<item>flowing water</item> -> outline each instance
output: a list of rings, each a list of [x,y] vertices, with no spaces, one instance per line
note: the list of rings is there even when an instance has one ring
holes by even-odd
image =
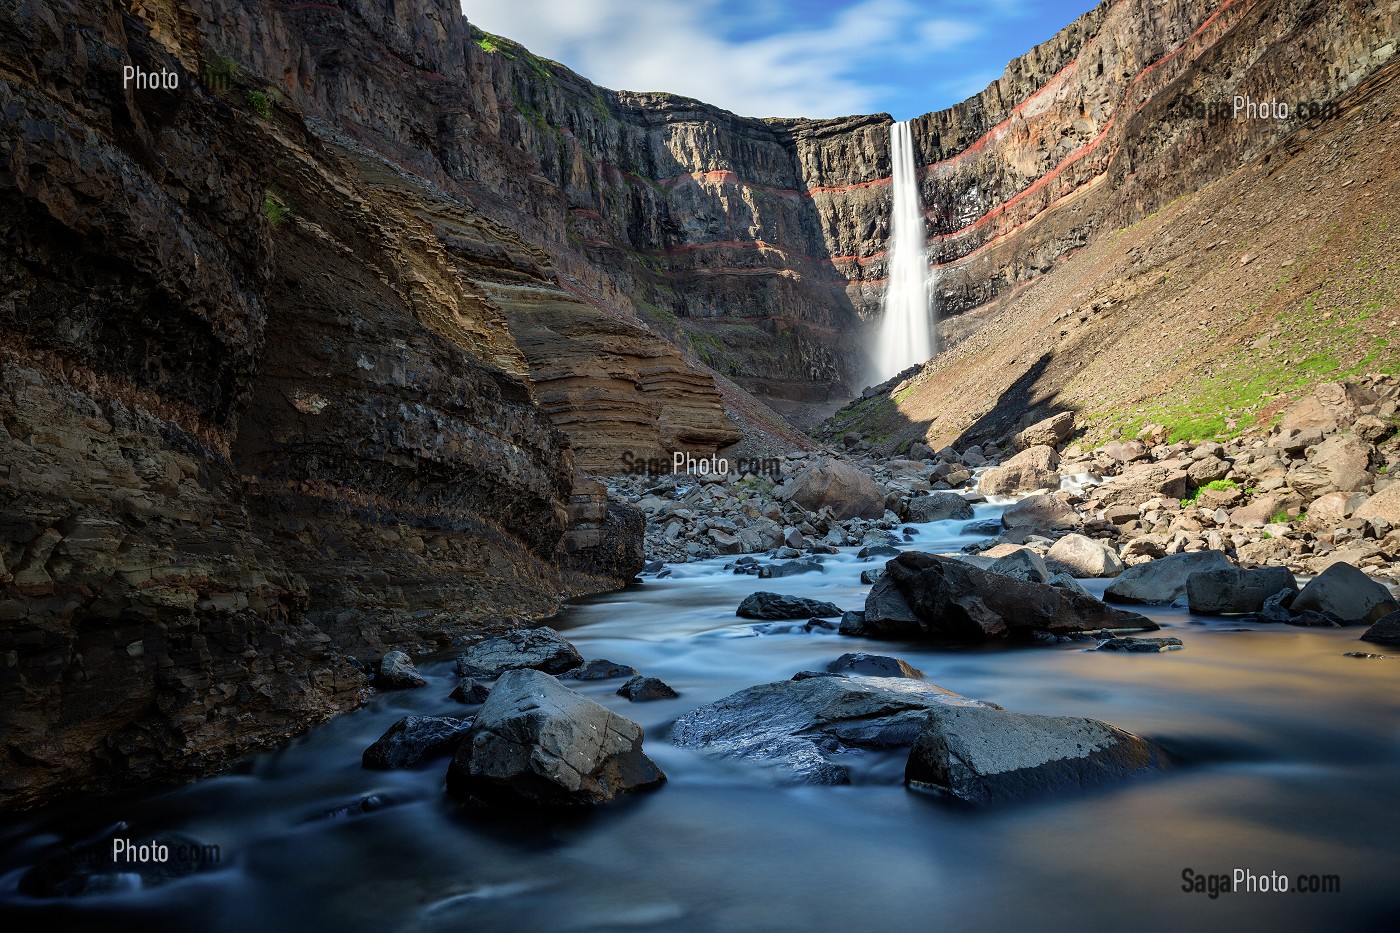
[[[428,688],[388,694],[226,774],[173,789],[71,801],[0,827],[0,924],[4,929],[395,930],[681,930],[714,931],[917,929],[1391,929],[1400,899],[1400,813],[1393,800],[1400,773],[1400,661],[1344,657],[1367,646],[1356,629],[1314,630],[1195,618],[1172,608],[1150,613],[1186,648],[1160,655],[1087,652],[1082,646],[945,648],[864,640],[735,618],[734,607],[754,589],[772,589],[859,608],[868,589],[857,581],[866,564],[849,551],[827,559],[825,572],[768,581],[725,572],[722,559],[677,567],[672,575],[574,605],[555,622],[585,655],[628,663],[678,688],[679,699],[632,705],[614,694],[619,681],[570,684],[646,727],[646,750],[671,777],[658,791],[585,814],[552,820],[459,807],[444,795],[445,759],[397,773],[362,770],[360,751],[407,713],[458,715],[449,660],[424,665]],[[814,669],[853,649],[903,656],[941,686],[1019,711],[1097,717],[1166,743],[1184,762],[1167,774],[1106,789],[1015,806],[967,809],[903,789],[899,757],[870,757],[846,787],[776,786],[765,772],[669,745],[668,726],[683,712],[737,690]],[[118,820],[129,838],[176,830],[222,847],[220,868],[158,887],[64,901],[27,900],[15,891],[19,874],[56,843],[108,836]],[[1181,891],[1183,869],[1224,873],[1235,869],[1340,875],[1340,894],[1191,894]],[[922,525],[912,547],[938,552],[967,543],[954,522]],[[383,808],[356,816],[322,816],[369,795],[381,795]],[[1001,506],[982,505],[978,519],[996,515]]]
[[[910,121],[893,123],[891,128],[892,196],[890,255],[881,321],[877,333],[875,359],[876,381],[882,381],[914,365],[922,364],[936,353],[936,329],[928,284],[928,265],[925,247],[924,222],[920,204]]]

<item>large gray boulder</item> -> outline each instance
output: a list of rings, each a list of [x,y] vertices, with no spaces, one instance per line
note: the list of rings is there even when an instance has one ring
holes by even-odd
[[[447,790],[454,796],[556,807],[589,806],[626,794],[664,783],[666,777],[642,751],[643,728],[570,689],[548,674],[530,669],[518,669],[503,673],[456,753],[447,774]]]
[[[1075,528],[1081,523],[1080,515],[1066,502],[1055,495],[1031,495],[1005,508],[1001,518],[1003,527],[1009,531],[1019,531],[1031,533],[1047,533],[1057,528]]]
[[[1288,606],[1294,615],[1311,611],[1323,614],[1341,625],[1371,624],[1392,613],[1400,610],[1400,605],[1390,594],[1387,588],[1350,564],[1336,562],[1311,580]]]
[[[827,672],[880,677],[893,677],[913,679],[923,678],[924,674],[901,659],[888,656],[870,654],[863,652],[845,653],[827,665]]]
[[[409,689],[425,686],[427,682],[414,665],[409,655],[399,649],[386,653],[380,661],[374,683],[379,689],[388,690]]]
[[[1075,532],[1060,539],[1051,547],[1046,556],[1052,567],[1066,571],[1076,578],[1091,578],[1114,577],[1123,572],[1124,566],[1115,549],[1105,543]]]
[[[929,725],[913,746],[906,770],[906,781],[912,788],[937,791],[968,802],[985,803],[1028,798],[1119,781],[1166,767],[1165,754],[1152,743],[1104,722],[1087,718],[1029,715],[996,708],[947,708],[931,711]]]
[[[1130,567],[1117,577],[1105,590],[1105,599],[1109,601],[1164,606],[1186,596],[1188,578],[1194,573],[1218,569],[1228,569],[1234,566],[1222,552],[1209,550],[1171,555]]]
[[[972,506],[959,494],[948,492],[935,492],[926,496],[917,496],[909,500],[906,521],[914,523],[922,523],[946,520],[970,520],[974,514]]]
[[[843,610],[829,602],[761,591],[752,594],[743,600],[735,612],[738,617],[770,621],[839,617]]]
[[[409,716],[398,720],[377,740],[362,753],[362,764],[364,768],[381,770],[411,767],[429,758],[450,755],[455,752],[474,720],[435,716]]]
[[[509,670],[534,669],[553,674],[566,672],[583,664],[583,659],[576,648],[551,627],[539,627],[488,639],[470,646],[455,662],[459,676],[490,680]]]
[[[1044,559],[1032,549],[1022,547],[1009,553],[988,560],[980,569],[1021,580],[1037,583],[1049,583],[1055,574],[1047,567]]]
[[[1298,587],[1292,573],[1285,567],[1264,567],[1252,569],[1227,567],[1191,573],[1187,579],[1187,595],[1189,611],[1204,615],[1221,615],[1257,613],[1263,609],[1266,601],[1282,592],[1297,593]]]
[[[820,458],[777,489],[776,494],[780,499],[793,501],[812,513],[828,506],[837,520],[844,520],[854,518],[877,519],[882,517],[884,512],[884,493],[872,476],[857,467],[844,461],[828,458]]]
[[[1142,615],[1115,609],[1088,595],[1048,585],[1025,581],[978,569],[958,560],[919,552],[908,552],[886,564],[886,576],[876,583],[867,598],[863,629],[866,636],[961,642],[1008,638],[1031,639],[1039,632],[1060,634],[1108,629],[1141,631],[1158,629],[1158,625]]]
[[[1015,440],[1018,445],[1025,448],[1041,446],[1057,447],[1069,437],[1073,430],[1074,413],[1066,411],[1047,418],[1023,430],[1016,435]]]
[[[717,756],[777,768],[781,780],[798,783],[843,784],[850,782],[850,773],[840,753],[847,750],[909,747],[926,727],[929,711],[949,706],[981,706],[988,705],[917,680],[903,678],[829,675],[754,686],[682,715],[673,726],[672,738],[676,746],[703,750]]]

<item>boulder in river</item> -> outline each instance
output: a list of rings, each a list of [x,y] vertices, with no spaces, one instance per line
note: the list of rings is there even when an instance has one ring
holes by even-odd
[[[1086,718],[1022,714],[998,708],[952,707],[930,711],[929,724],[913,746],[906,770],[906,782],[911,788],[941,792],[966,802],[987,803],[1029,798],[1115,782],[1167,767],[1164,753],[1152,743],[1104,722]]]
[[[484,703],[490,692],[489,688],[472,677],[462,677],[448,698],[464,704],[471,705],[477,705]]]
[[[362,764],[364,768],[382,770],[411,767],[429,758],[453,754],[473,722],[470,718],[463,719],[435,716],[408,716],[397,721],[377,740],[362,753]]]
[[[574,646],[551,627],[539,627],[534,629],[518,631],[482,641],[470,646],[456,661],[458,675],[491,680],[509,670],[522,669],[534,669],[553,674],[570,670],[582,665],[583,659]]]
[[[762,565],[758,571],[758,577],[764,579],[779,578],[813,572],[820,573],[825,572],[822,564],[814,556],[782,562],[775,562]]]
[[[680,696],[673,688],[658,678],[638,675],[632,677],[619,688],[617,694],[633,702],[641,702],[674,698]]]
[[[844,784],[850,782],[850,772],[839,756],[848,750],[909,747],[926,727],[929,711],[947,706],[989,706],[915,679],[834,675],[807,677],[751,687],[682,715],[673,726],[672,739],[678,747],[699,749],[723,757],[777,768],[783,781],[816,784]]]
[[[1306,584],[1288,607],[1295,614],[1311,611],[1321,613],[1342,625],[1370,624],[1393,612],[1400,611],[1400,604],[1390,594],[1387,588],[1350,564],[1334,563]]]
[[[1179,638],[1171,637],[1162,637],[1142,638],[1130,636],[1124,636],[1105,639],[1097,644],[1093,650],[1104,651],[1122,651],[1140,653],[1157,653],[1180,649],[1184,646]]]
[[[563,679],[590,680],[601,680],[635,676],[639,673],[635,668],[629,665],[621,664],[604,659],[591,659],[559,676]]]
[[[1383,644],[1400,644],[1400,610],[1389,614],[1376,621],[1366,632],[1361,635],[1361,639]]]
[[[447,789],[454,797],[473,797],[489,801],[521,802],[546,807],[573,807],[600,804],[623,794],[654,787],[665,781],[665,775],[642,751],[643,728],[567,687],[550,675],[531,669],[517,669],[503,673],[454,757],[447,773]]]
[[[417,670],[408,654],[399,650],[387,652],[379,663],[377,675],[374,682],[376,687],[385,690],[408,689],[425,686],[427,681]]]
[[[867,598],[863,633],[876,637],[909,638],[954,641],[978,641],[1011,637],[1030,640],[1037,631],[1058,635],[1084,631],[1113,630],[1152,631],[1159,627],[1145,616],[1116,609],[1088,595],[1048,585],[1024,581],[977,569],[958,560],[925,553],[910,552],[886,563],[887,575],[875,584]]]
[[[1131,567],[1115,578],[1105,591],[1105,599],[1109,601],[1153,605],[1166,605],[1186,596],[1188,579],[1192,573],[1218,569],[1227,569],[1234,566],[1221,551],[1206,550],[1197,552],[1170,555]]]
[[[1001,517],[1002,526],[1008,531],[1017,531],[1025,533],[1048,533],[1054,529],[1077,527],[1081,522],[1079,515],[1067,502],[1055,495],[1032,495],[1024,498],[1006,508]]]
[[[1249,569],[1234,567],[1225,567],[1191,573],[1187,579],[1188,607],[1192,613],[1207,615],[1219,615],[1259,613],[1270,598],[1286,591],[1297,592],[1297,584],[1291,572],[1285,567],[1264,567]]]
[[[801,619],[840,617],[843,611],[832,603],[800,597],[761,591],[752,594],[744,599],[736,610],[736,615],[743,618],[774,621]]]
[[[974,512],[972,507],[962,496],[955,493],[940,491],[924,496],[917,496],[909,500],[906,520],[915,523],[923,523],[946,520],[965,520],[973,518]]]
[[[1100,541],[1078,533],[1074,533],[1057,540],[1047,553],[1046,557],[1051,566],[1069,573],[1076,578],[1092,578],[1115,577],[1123,572],[1124,566],[1115,549]]]
[[[888,656],[870,654],[863,652],[845,653],[827,665],[827,672],[880,677],[897,677],[913,679],[923,678],[924,674],[901,659]]]

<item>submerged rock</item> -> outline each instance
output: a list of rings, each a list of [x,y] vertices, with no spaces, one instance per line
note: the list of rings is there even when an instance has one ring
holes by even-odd
[[[664,682],[657,678],[638,675],[630,679],[620,687],[617,693],[633,702],[641,702],[679,697],[678,692]]]
[[[744,599],[735,612],[738,617],[771,621],[839,617],[843,611],[832,603],[800,597],[761,591],[752,594]]]
[[[1164,637],[1142,638],[1130,636],[1123,636],[1103,640],[1092,650],[1105,651],[1123,651],[1145,653],[1161,652],[1181,649],[1183,645],[1180,639],[1175,637]]]
[[[1226,567],[1191,573],[1187,579],[1188,609],[1193,613],[1207,615],[1258,613],[1264,609],[1266,602],[1282,593],[1296,593],[1298,588],[1292,573],[1284,567],[1264,567],[1252,569]]]
[[[397,721],[362,754],[362,767],[380,770],[411,767],[431,757],[450,755],[454,752],[472,724],[472,720],[433,716],[408,716]]]
[[[639,673],[635,668],[629,665],[621,664],[604,659],[590,659],[583,664],[560,675],[561,679],[590,680],[601,680],[635,676]]]
[[[893,748],[911,745],[925,727],[930,710],[956,705],[989,706],[918,680],[886,677],[819,675],[751,687],[683,715],[674,725],[671,738],[678,747],[700,749],[721,757],[751,762],[777,769],[786,781],[815,784],[844,784],[850,781],[848,766],[831,758],[849,750]]]
[[[457,798],[472,797],[488,801],[519,802],[548,807],[569,807],[593,805],[665,782],[665,776],[642,750],[643,730],[639,725],[568,688],[550,675],[531,669],[519,669],[503,673],[453,759],[447,774],[447,791]]]
[[[1393,598],[1386,587],[1373,580],[1357,568],[1345,563],[1334,563],[1310,581],[1293,600],[1289,607],[1294,614],[1311,611],[1323,614],[1341,625],[1370,624],[1393,612],[1400,611],[1400,603]]]
[[[551,627],[538,627],[485,640],[469,647],[456,663],[458,675],[483,679],[493,679],[510,670],[532,669],[550,673],[560,673],[580,666],[584,660],[575,647]]]
[[[925,674],[904,661],[893,657],[858,652],[844,654],[827,665],[827,672],[880,677],[896,677],[914,679],[922,678]]]
[[[1112,601],[1152,605],[1166,605],[1186,596],[1188,580],[1192,573],[1220,569],[1228,569],[1234,566],[1222,552],[1208,550],[1199,552],[1170,555],[1128,568],[1109,585],[1105,592],[1105,600]]]
[[[762,565],[757,572],[760,579],[779,578],[813,572],[822,573],[824,569],[821,563],[814,557],[800,559]]]
[[[1165,754],[1152,743],[1104,722],[1085,718],[1030,715],[993,708],[949,708],[931,711],[929,724],[912,748],[906,770],[906,782],[911,788],[938,791],[967,802],[987,803],[1021,799],[1115,782],[1167,767]]]
[[[418,671],[409,656],[405,652],[396,650],[388,652],[381,660],[374,683],[380,689],[389,690],[418,688],[426,685],[427,681]]]
[[[1057,635],[1106,629],[1148,631],[1159,627],[1144,616],[1119,610],[1082,593],[980,570],[954,559],[923,553],[906,553],[886,565],[887,575],[873,586],[865,606],[864,631],[866,635],[957,641],[976,641],[1012,637],[1030,639],[1036,631]]]

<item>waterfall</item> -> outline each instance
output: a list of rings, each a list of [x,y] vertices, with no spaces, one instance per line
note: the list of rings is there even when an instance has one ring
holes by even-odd
[[[930,296],[923,221],[915,172],[914,151],[910,121],[894,123],[891,128],[891,159],[893,166],[891,241],[887,283],[883,299],[883,313],[878,329],[875,357],[876,379],[882,381],[914,365],[923,363],[936,353],[936,324]]]

